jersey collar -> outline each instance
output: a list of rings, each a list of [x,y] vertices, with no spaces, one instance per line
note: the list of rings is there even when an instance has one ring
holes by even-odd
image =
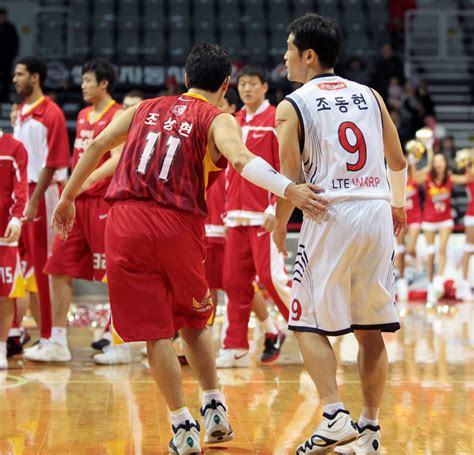
[[[97,117],[94,122],[91,122],[90,119],[90,115],[93,109],[92,105],[91,108],[87,113],[87,122],[90,124],[94,124],[101,120],[103,117],[110,109],[116,102],[112,99],[99,115]]]
[[[25,113],[22,113],[23,107],[26,103],[22,103],[21,107],[20,105],[18,115],[22,122],[34,114],[42,115],[43,111],[44,111],[43,106],[43,102],[49,97],[43,96],[36,101],[36,102],[31,105],[29,110]]]
[[[209,100],[205,97],[201,95],[194,93],[187,92],[180,96],[187,96],[196,98],[209,103]]]
[[[336,74],[334,73],[324,73],[317,75],[310,79],[311,80],[320,79],[318,78],[332,77],[336,77]]]
[[[247,111],[247,109],[245,105],[242,109],[245,113],[245,121],[247,122],[251,121],[254,117],[260,114],[266,110],[270,105],[269,99],[268,101],[266,98],[253,114],[249,114],[245,111]]]

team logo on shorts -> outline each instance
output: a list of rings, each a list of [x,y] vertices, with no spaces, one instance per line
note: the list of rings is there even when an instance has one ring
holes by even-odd
[[[202,302],[198,302],[194,297],[192,301],[193,308],[197,313],[206,312],[212,310],[213,306],[211,297],[209,291],[208,292]]]
[[[182,115],[185,111],[187,107],[186,105],[177,105],[173,107],[172,112],[177,116],[178,116]]]

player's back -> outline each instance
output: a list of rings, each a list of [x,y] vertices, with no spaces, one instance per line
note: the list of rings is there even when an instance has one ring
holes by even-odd
[[[142,102],[135,113],[118,167],[107,192],[106,199],[110,201],[125,200],[151,200],[160,205],[204,216],[207,212],[205,196],[209,172],[217,170],[207,153],[208,130],[213,119],[222,112],[204,98],[190,93],[179,96],[161,97]]]
[[[369,87],[342,78],[333,74],[325,74],[314,78],[287,97],[296,109],[302,125],[302,134],[304,173],[306,181],[324,188],[326,197],[334,203],[355,199],[382,199],[389,200],[390,196],[384,159],[383,128],[381,110],[375,95]]]

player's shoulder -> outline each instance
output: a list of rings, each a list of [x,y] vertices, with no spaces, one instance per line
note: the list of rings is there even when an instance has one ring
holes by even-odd
[[[8,151],[13,154],[22,152],[25,150],[23,145],[22,142],[14,138],[13,135],[7,133],[3,133],[2,137],[0,139],[0,143],[2,147],[2,151]]]
[[[63,111],[59,105],[49,97],[46,97],[45,103],[45,107],[44,116],[45,121],[54,121],[58,120],[65,121],[65,115]]]

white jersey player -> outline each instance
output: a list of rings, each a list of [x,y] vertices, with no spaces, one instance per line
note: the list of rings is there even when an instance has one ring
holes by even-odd
[[[394,304],[394,274],[393,267],[394,233],[404,229],[406,224],[405,206],[406,164],[394,125],[380,96],[369,88],[335,75],[333,69],[339,53],[340,35],[334,22],[314,14],[306,14],[289,25],[288,50],[285,57],[289,80],[305,84],[286,98],[278,107],[276,120],[280,149],[281,167],[286,176],[298,181],[303,179],[319,188],[320,214],[316,220],[308,215],[304,218],[293,275],[292,301],[290,310],[289,327],[297,335],[305,363],[317,387],[324,409],[323,419],[310,438],[297,449],[297,454],[322,453],[338,450],[344,453],[380,453],[380,430],[378,416],[388,365],[382,331],[394,332],[400,328],[399,319]],[[336,357],[326,336],[342,335],[353,331],[359,343],[359,364],[364,402],[363,412],[357,427],[352,421],[340,398],[336,381]],[[279,201],[277,210],[278,224],[274,232],[274,239],[281,252],[285,252],[286,225],[293,209],[286,201]]]

